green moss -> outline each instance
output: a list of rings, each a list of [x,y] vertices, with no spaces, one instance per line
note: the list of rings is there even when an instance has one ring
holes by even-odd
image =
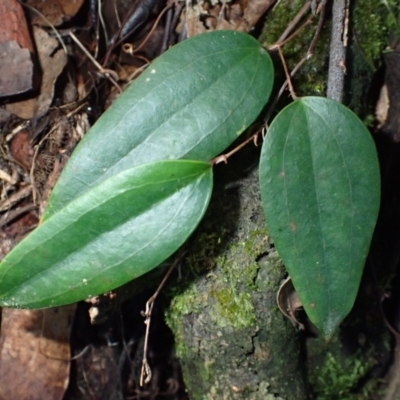
[[[326,78],[328,69],[327,50],[329,47],[330,34],[329,23],[326,23],[324,28],[319,36],[313,55],[301,68],[292,79],[295,91],[298,96],[309,95],[317,95],[321,96],[325,94],[326,86]],[[260,41],[267,47],[274,44],[279,38],[299,11],[304,5],[304,0],[286,0],[278,3],[266,18],[264,31]],[[282,49],[288,69],[292,70],[303,57],[305,57],[310,44],[314,36],[319,16],[315,16],[313,24],[306,27],[295,37],[284,45]],[[306,14],[292,33],[300,27],[311,14]],[[275,55],[277,66],[281,64],[279,57]]]
[[[382,53],[389,47],[391,38],[395,35],[400,38],[400,5],[398,0],[354,0],[350,11],[348,53],[346,63],[347,70],[346,91],[347,96],[344,102],[363,119],[370,115],[370,106],[368,102],[368,92],[373,75],[382,63]],[[328,59],[330,40],[330,20],[327,19],[319,37],[312,58],[305,63],[292,79],[295,91],[298,96],[311,95],[325,95],[328,70]],[[303,0],[282,0],[268,13],[260,41],[267,47],[275,43],[304,4]],[[284,45],[282,49],[289,71],[304,57],[314,35],[319,15],[314,18],[314,23],[304,29],[294,38]],[[280,60],[276,52],[272,52],[278,72],[277,82],[283,81],[284,77]],[[304,16],[298,27],[308,18],[309,14]]]
[[[260,268],[256,260],[257,256],[263,253],[269,244],[266,229],[259,229],[250,232],[247,237],[246,241],[236,243],[230,246],[225,255],[218,257],[217,264],[220,272],[218,282],[213,283],[210,294],[216,301],[218,312],[222,319],[218,318],[218,321],[223,324],[227,322],[235,328],[243,328],[255,325],[256,321],[250,292],[257,290],[256,281],[257,275]]]
[[[371,369],[378,364],[377,358],[381,357],[376,348],[372,347],[361,348],[350,355],[343,351],[338,332],[328,343],[322,338],[317,338],[310,340],[307,344],[309,380],[313,393],[313,397],[317,400],[334,400],[338,399],[351,400],[366,400],[370,399],[372,394],[377,395],[380,391],[380,379],[371,379],[370,375]]]
[[[362,393],[352,393],[359,383],[367,374],[374,363],[372,360],[368,365],[364,363],[355,355],[348,357],[344,360],[340,360],[330,352],[326,352],[325,359],[321,367],[317,367],[310,376],[310,380],[313,386],[315,395],[318,400],[332,400],[336,399],[357,400],[365,400],[369,399],[371,394],[376,394],[376,382],[369,381],[367,386],[363,388]]]
[[[389,46],[390,34],[398,31],[397,20],[399,16],[399,7],[398,0],[356,0],[352,9],[351,18],[353,29],[354,43],[358,48],[363,56],[365,61],[373,71],[380,66],[381,59],[381,53]]]
[[[221,322],[226,321],[233,327],[239,329],[255,325],[256,321],[254,314],[254,308],[249,294],[242,292],[238,293],[235,289],[229,288],[223,288],[219,290],[211,292],[212,297],[217,301],[218,312],[223,319],[217,319]]]
[[[180,316],[198,312],[206,306],[210,306],[210,311],[213,315],[213,319],[217,325],[222,326],[230,325],[235,328],[242,328],[254,326],[256,322],[250,291],[258,289],[255,283],[259,268],[256,257],[263,252],[268,244],[266,229],[261,229],[250,232],[246,241],[232,244],[220,254],[221,235],[205,234],[195,239],[195,246],[186,259],[185,268],[190,272],[192,283],[199,274],[206,274],[207,280],[212,282],[208,292],[202,292],[196,289],[195,282],[183,289],[177,286],[170,289],[171,303],[166,315],[167,323],[171,326],[178,324]]]
[[[350,15],[350,24],[351,39],[349,43],[347,66],[347,82],[345,103],[366,122],[373,120],[371,107],[375,106],[370,103],[368,93],[373,77],[375,73],[382,63],[382,53],[387,49],[390,44],[390,37],[395,33],[399,31],[397,21],[400,14],[400,7],[397,0],[355,0]],[[384,3],[386,2],[389,8]]]
[[[268,232],[266,228],[264,229],[260,229],[254,230],[249,233],[247,241],[244,244],[244,251],[251,257],[256,258],[265,251],[269,244],[268,241]]]
[[[224,236],[224,231],[220,234],[212,233],[205,233],[196,238],[195,243],[188,255],[186,259],[186,264],[188,268],[190,268],[191,273],[195,276],[212,270],[215,266],[215,259],[219,251],[219,246],[222,241]]]

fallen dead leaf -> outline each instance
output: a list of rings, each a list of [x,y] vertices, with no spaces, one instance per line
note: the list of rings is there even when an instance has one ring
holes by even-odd
[[[26,3],[29,6],[40,12],[46,19],[45,19],[37,13],[32,13],[32,24],[44,26],[49,26],[49,21],[52,25],[57,26],[71,19],[78,12],[84,1],[85,0],[27,0]]]
[[[0,96],[3,97],[22,93],[35,88],[38,82],[35,81],[35,69],[32,61],[33,47],[29,32],[22,8],[17,0],[4,0],[0,2],[0,57],[1,61],[0,66]]]
[[[69,337],[76,305],[43,310],[25,310],[3,309],[0,344],[0,400],[8,400],[12,399],[25,400],[62,399],[69,381],[70,357]]]
[[[39,59],[40,65],[42,72],[42,79],[40,89],[40,95],[36,98],[7,104],[6,109],[10,112],[24,119],[38,118],[44,115],[48,110],[52,102],[54,91],[54,85],[57,78],[62,71],[67,61],[67,56],[62,49],[57,50],[59,44],[57,40],[48,35],[46,31],[34,26],[33,31]]]
[[[203,0],[195,1],[189,0],[187,3],[185,18],[188,38],[207,31],[227,29],[248,32],[256,25],[258,21],[264,14],[277,0],[220,0],[215,0],[207,1]]]
[[[244,32],[248,32],[256,25],[258,21],[266,12],[266,11],[276,3],[276,0],[249,0],[246,7],[245,7],[243,16],[237,28],[239,30]]]
[[[30,141],[30,136],[28,130],[22,130],[15,135],[12,140],[10,146],[10,152],[14,159],[21,164],[27,169],[31,167],[33,155],[34,155],[34,150]]]
[[[294,287],[290,277],[288,277],[281,285],[277,294],[277,303],[280,310],[285,316],[291,320],[293,325],[299,327],[299,329],[304,330],[304,325],[298,321],[295,314],[297,310],[302,309],[302,304]]]

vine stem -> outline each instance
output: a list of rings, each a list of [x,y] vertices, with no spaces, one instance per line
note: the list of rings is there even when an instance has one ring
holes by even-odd
[[[329,58],[329,66],[327,90],[327,97],[337,101],[342,102],[343,98],[346,69],[346,55],[347,41],[348,19],[348,13],[350,0],[333,0],[332,13],[332,23],[331,40]]]
[[[151,381],[152,376],[152,372],[149,364],[147,358],[149,337],[150,329],[151,317],[153,309],[154,303],[159,294],[170,276],[172,272],[175,268],[182,260],[185,254],[185,251],[181,251],[176,258],[174,262],[169,269],[165,275],[162,281],[153,295],[149,299],[146,304],[145,311],[141,313],[145,318],[146,331],[145,336],[143,354],[142,364],[140,378],[140,386],[143,386]]]

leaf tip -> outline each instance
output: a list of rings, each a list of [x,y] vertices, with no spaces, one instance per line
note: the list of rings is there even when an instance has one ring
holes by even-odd
[[[321,328],[317,326],[323,334],[326,341],[329,342],[336,332],[343,318],[337,315],[329,315],[327,319],[324,322]]]

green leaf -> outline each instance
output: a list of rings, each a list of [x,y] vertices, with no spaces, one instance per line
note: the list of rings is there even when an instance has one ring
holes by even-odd
[[[271,125],[263,146],[260,167],[261,196],[268,228],[309,318],[326,337],[330,337],[351,309],[354,303],[378,213],[380,198],[380,180],[378,160],[374,143],[368,131],[356,115],[339,103],[323,98],[305,97],[289,105],[276,118]]]
[[[73,201],[56,214],[48,219],[12,250],[0,264],[0,305],[5,307],[36,308],[56,306],[75,302],[113,289],[141,275],[157,266],[179,248],[199,223],[207,207],[212,189],[212,171],[209,163],[179,160],[155,162],[128,169],[111,177]]]
[[[86,135],[73,154],[53,191],[43,218],[47,218],[94,185],[125,169],[148,162],[164,159],[177,159],[181,158],[208,161],[225,149],[255,120],[266,103],[272,89],[274,73],[271,59],[256,40],[247,34],[231,31],[215,31],[191,38],[173,47],[153,62],[148,68],[113,104],[101,117]]]

